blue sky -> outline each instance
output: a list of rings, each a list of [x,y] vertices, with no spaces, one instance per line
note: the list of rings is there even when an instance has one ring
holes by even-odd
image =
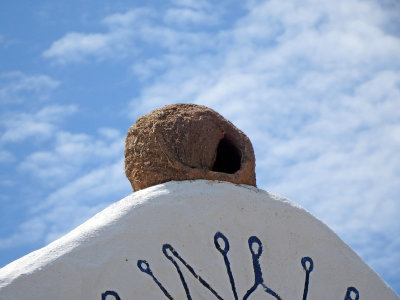
[[[6,0],[0,2],[0,193],[0,219],[0,267],[51,242],[107,206],[130,193],[131,187],[123,172],[123,151],[125,134],[136,118],[166,104],[188,102],[209,106],[225,116],[249,136],[255,149],[258,187],[280,194],[297,202],[329,226],[400,294],[400,285],[400,91],[400,2],[396,0],[368,1],[351,0],[225,1],[187,0],[155,1],[14,1]]]

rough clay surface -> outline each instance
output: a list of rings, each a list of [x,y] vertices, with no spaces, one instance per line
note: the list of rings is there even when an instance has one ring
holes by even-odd
[[[206,107],[192,104],[175,104],[163,107],[139,118],[127,134],[125,150],[125,172],[134,190],[140,190],[158,184],[174,180],[176,181],[201,179],[227,181],[232,183],[256,186],[254,150],[247,136],[230,122],[214,111]],[[214,171],[219,146],[222,139],[235,148],[240,161],[238,170],[234,172]]]

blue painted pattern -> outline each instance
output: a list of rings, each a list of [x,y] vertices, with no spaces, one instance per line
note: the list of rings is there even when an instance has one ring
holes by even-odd
[[[224,300],[212,286],[202,277],[194,269],[169,243],[162,246],[162,252],[167,259],[174,265],[188,300],[192,300],[190,290],[181,269],[180,264],[184,266],[192,275],[196,279],[200,282],[203,287],[209,290],[214,297],[220,300]],[[255,236],[251,236],[248,240],[248,244],[252,260],[254,275],[254,284],[247,290],[242,299],[245,300],[249,299],[259,286],[266,293],[277,300],[281,300],[281,298],[276,291],[275,291],[265,283],[262,272],[259,260],[263,251],[263,245],[259,238]],[[228,255],[230,248],[229,240],[223,233],[217,232],[214,236],[214,245],[223,257],[234,300],[239,299]],[[301,265],[305,273],[304,287],[302,300],[307,300],[311,277],[311,273],[314,268],[314,263],[311,257],[306,256],[301,259]],[[150,265],[146,260],[137,260],[137,266],[140,271],[150,276],[167,299],[174,300],[172,296],[152,272]],[[351,286],[347,288],[344,300],[359,300],[359,292],[355,287]],[[121,300],[120,296],[114,291],[107,291],[101,294],[102,300]],[[113,299],[108,299],[108,296],[115,298]]]

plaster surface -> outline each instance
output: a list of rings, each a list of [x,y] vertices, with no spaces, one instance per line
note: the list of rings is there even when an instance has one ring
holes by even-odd
[[[165,183],[136,192],[110,206],[60,239],[0,269],[0,299],[173,299],[303,299],[400,299],[363,261],[326,226],[296,204],[284,198],[253,187],[222,182],[197,180]]]

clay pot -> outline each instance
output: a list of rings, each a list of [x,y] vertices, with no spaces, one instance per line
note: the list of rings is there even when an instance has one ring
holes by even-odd
[[[189,104],[176,104],[165,106],[139,118],[129,131],[126,138],[125,155],[125,172],[135,192],[136,191],[158,184],[174,180],[176,181],[201,179],[225,181],[238,184],[244,184],[256,186],[255,167],[255,160],[253,148],[248,137],[230,122],[214,111],[204,106]]]

